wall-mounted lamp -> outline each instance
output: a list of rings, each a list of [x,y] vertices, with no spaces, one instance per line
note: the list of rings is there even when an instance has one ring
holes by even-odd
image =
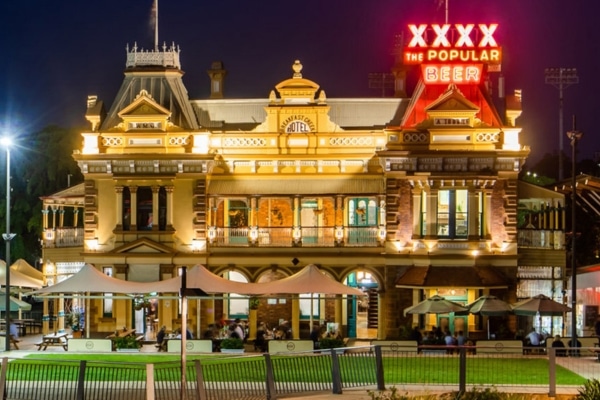
[[[201,240],[203,239],[193,238],[192,241],[191,245],[192,251],[200,251],[204,246],[205,248],[205,241]]]
[[[87,244],[89,249],[93,251],[99,250],[98,249],[99,247],[98,238],[94,238],[94,239],[87,240]]]
[[[251,226],[249,233],[250,241],[255,244],[257,242],[258,238],[258,227],[254,226],[252,228]]]
[[[216,237],[216,228],[213,226],[212,226],[208,228],[208,238],[211,245],[214,241]]]
[[[297,226],[293,228],[293,239],[296,244],[298,244],[300,241],[302,237],[301,228]]]
[[[387,234],[386,228],[384,225],[380,225],[378,231],[378,237],[379,239],[382,243],[385,242]]]
[[[336,226],[335,229],[335,236],[336,242],[339,246],[343,241],[344,237],[344,228],[341,226]]]

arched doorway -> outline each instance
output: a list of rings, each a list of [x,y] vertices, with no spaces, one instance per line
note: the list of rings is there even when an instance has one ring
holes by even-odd
[[[354,297],[348,298],[346,311],[347,315],[347,336],[362,339],[376,339],[379,326],[379,284],[371,272],[363,269],[359,269],[350,273],[347,278],[346,282],[348,286],[359,288],[366,294],[363,298],[358,298]]]

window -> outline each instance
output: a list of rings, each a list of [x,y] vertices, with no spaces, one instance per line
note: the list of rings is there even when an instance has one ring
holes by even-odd
[[[113,309],[113,304],[112,293],[105,293],[105,296],[103,300],[103,316],[106,317],[112,317]],[[111,277],[113,276],[113,268],[111,267],[103,267],[102,269],[104,274]]]
[[[378,226],[378,209],[377,204],[374,200],[366,198],[355,198],[348,201],[348,226]]]
[[[307,294],[299,294],[299,299],[300,319],[310,319],[311,305],[312,307],[312,315],[313,319],[319,319],[320,317],[319,308],[320,310],[320,299],[318,294]]]
[[[165,187],[160,187],[158,193],[158,216],[153,216],[153,193],[151,187],[138,187],[136,194],[136,203],[137,221],[135,221],[138,230],[152,230],[153,224],[158,223],[158,230],[162,231],[166,230],[167,220],[167,195]],[[130,231],[132,223],[131,218],[132,213],[131,192],[129,187],[124,187],[122,197],[122,221],[123,231]]]
[[[438,190],[437,221],[437,231],[438,237],[447,238],[466,238],[468,235],[468,190]]]

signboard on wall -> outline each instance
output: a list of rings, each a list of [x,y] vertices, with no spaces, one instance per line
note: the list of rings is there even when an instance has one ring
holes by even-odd
[[[499,71],[502,58],[502,50],[496,41],[494,36],[499,24],[423,24],[417,25],[409,23],[408,28],[412,34],[412,38],[404,49],[403,58],[404,63],[410,65],[421,64],[424,81],[430,84],[476,84],[480,82],[484,68],[490,71]]]

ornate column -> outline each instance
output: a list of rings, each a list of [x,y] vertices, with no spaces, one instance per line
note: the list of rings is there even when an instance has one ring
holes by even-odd
[[[130,191],[130,196],[131,218],[131,223],[130,228],[133,232],[137,230],[137,191],[138,187],[136,186],[131,186],[129,187]]]
[[[479,207],[479,199],[478,192],[472,187],[470,187],[468,193],[468,240],[476,240],[479,238],[478,225],[479,216],[480,212]]]
[[[158,231],[159,229],[159,196],[160,186],[155,185],[151,187],[152,193],[152,226],[151,230],[154,231]]]
[[[413,213],[412,235],[411,235],[413,239],[421,237],[421,221],[423,197],[423,192],[413,189],[412,191]],[[401,219],[398,223],[402,223]],[[400,230],[400,227],[396,228]],[[428,203],[425,201],[426,205]]]
[[[437,238],[438,234],[437,229],[437,219],[438,197],[438,189],[431,188],[427,194],[426,213],[426,221],[424,222],[426,225],[426,233],[425,237],[432,238]]]
[[[173,230],[173,211],[174,207],[173,200],[174,186],[172,185],[168,185],[170,186],[165,186],[166,194],[166,203],[167,201],[166,208],[167,208],[166,213],[166,230]]]
[[[491,204],[492,190],[488,189],[483,191],[484,200],[483,203],[483,216],[482,221],[483,227],[482,231],[485,239],[491,239],[491,213],[492,215],[491,208]]]
[[[123,212],[122,208],[123,202],[123,191],[124,187],[119,185],[120,186],[115,186],[116,198],[115,211],[116,209],[116,219],[115,223],[117,231],[118,230],[122,230],[123,228]]]

